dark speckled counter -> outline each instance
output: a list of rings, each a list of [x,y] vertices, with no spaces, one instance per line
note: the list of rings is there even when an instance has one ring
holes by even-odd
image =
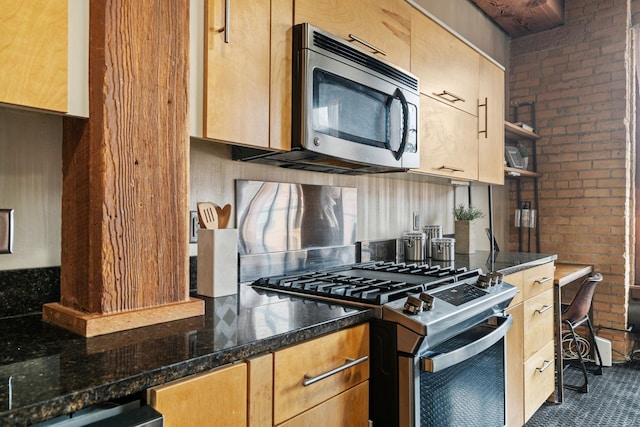
[[[453,265],[456,268],[466,267],[469,269],[475,269],[480,268],[484,273],[495,271],[501,272],[506,275],[557,260],[557,255],[533,253],[503,252],[478,251],[472,254],[455,254],[454,262],[448,262],[434,261],[431,263],[443,266]]]
[[[345,307],[259,291],[247,286],[241,286],[241,295],[206,299],[206,315],[92,338],[84,338],[55,326],[42,322],[39,314],[13,317],[0,320],[0,425],[27,425],[75,411],[90,405],[139,393],[150,387],[293,344],[368,321],[374,315],[371,309]]]

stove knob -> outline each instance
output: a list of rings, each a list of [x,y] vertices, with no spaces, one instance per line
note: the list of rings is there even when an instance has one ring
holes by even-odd
[[[435,301],[433,296],[430,295],[426,293],[422,292],[419,296],[420,300],[424,301],[424,310],[427,311],[433,309]]]
[[[484,275],[480,275],[477,279],[477,283],[479,287],[484,288],[486,289],[492,285],[492,281],[491,277]]]
[[[408,296],[406,301],[404,305],[404,309],[407,311],[412,314],[416,314],[420,313],[423,309],[423,302],[418,298],[412,296]]]

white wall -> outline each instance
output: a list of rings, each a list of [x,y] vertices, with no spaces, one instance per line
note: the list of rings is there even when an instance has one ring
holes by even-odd
[[[54,115],[15,109],[0,107],[0,209],[14,208],[14,254],[0,254],[0,270],[60,265],[62,168],[61,142],[62,132],[62,118]]]

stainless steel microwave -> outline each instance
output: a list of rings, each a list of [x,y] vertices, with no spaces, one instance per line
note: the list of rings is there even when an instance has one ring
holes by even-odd
[[[292,150],[285,153],[273,153],[234,146],[233,159],[275,164],[282,167],[348,174],[400,171],[420,167],[420,156],[418,144],[419,82],[418,78],[403,70],[379,59],[344,40],[304,22],[293,27]]]

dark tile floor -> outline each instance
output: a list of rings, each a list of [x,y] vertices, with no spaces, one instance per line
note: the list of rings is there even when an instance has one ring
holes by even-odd
[[[585,394],[568,389],[564,390],[564,401],[561,405],[545,404],[532,416],[525,427],[549,427],[558,426],[567,427],[572,426],[589,427],[593,426],[604,427],[640,426],[640,362],[633,361],[623,364],[615,364],[610,367],[603,367],[603,376],[595,376],[589,372],[589,391]],[[580,383],[579,371],[569,368],[565,373],[565,377],[568,382]]]

